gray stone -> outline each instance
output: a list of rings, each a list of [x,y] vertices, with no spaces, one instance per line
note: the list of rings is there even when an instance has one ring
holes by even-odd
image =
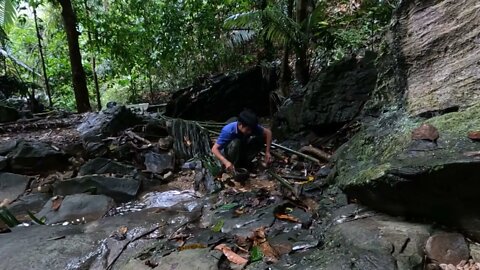
[[[106,195],[112,198],[117,202],[124,202],[135,198],[140,188],[140,181],[127,178],[117,178],[98,176],[84,176],[82,177],[75,178],[68,180],[56,182],[53,186],[53,191],[55,195],[69,195],[87,192]]]
[[[92,221],[100,218],[106,214],[110,208],[114,207],[114,200],[108,197],[103,195],[76,194],[74,195],[66,196],[61,203],[61,205],[57,210],[53,210],[52,207],[53,201],[49,200],[40,212],[35,215],[39,218],[46,217],[46,224],[53,224],[68,221],[78,222],[77,219],[83,221]]]
[[[12,201],[18,198],[22,194],[24,193],[26,189],[29,182],[28,177],[21,175],[14,174],[4,172],[6,173],[0,173],[0,202],[5,200]]]
[[[0,123],[8,122],[12,122],[17,120],[21,117],[20,116],[19,112],[15,109],[11,107],[4,105],[0,105]]]
[[[152,269],[159,270],[173,270],[171,269],[180,270],[215,270],[219,269],[218,266],[219,258],[222,256],[216,251],[212,251],[209,249],[195,249],[191,250],[186,250],[178,252],[174,252],[168,255],[163,257],[150,259],[149,261],[159,265]],[[145,262],[137,259],[131,259],[125,266],[120,269],[125,270],[133,270],[142,269],[147,270],[152,268],[145,265]]]
[[[463,235],[456,233],[438,233],[431,236],[428,240],[426,244],[425,250],[427,255],[429,259],[436,263],[441,264],[450,264],[457,265],[463,260],[468,260],[470,255],[469,247]]]
[[[146,169],[150,172],[154,173],[161,174],[167,171],[168,170],[173,170],[174,168],[174,156],[172,152],[164,153],[159,153],[149,152],[145,154],[145,163]]]
[[[472,258],[475,262],[480,262],[480,245],[477,244],[477,243],[473,243],[469,245],[470,254]]]
[[[8,140],[8,141],[0,143],[0,155],[5,156],[10,152],[17,146],[18,140]]]
[[[19,220],[31,220],[28,216],[28,211],[35,213],[39,212],[51,197],[45,193],[33,193],[18,198],[18,199],[7,207]]]
[[[132,112],[124,106],[114,106],[116,107],[109,108],[99,113],[93,113],[86,115],[82,122],[77,128],[81,135],[84,140],[89,140],[98,136],[102,137],[109,136],[115,136],[118,132],[122,131],[127,128],[135,125],[141,123],[141,119],[139,118]]]
[[[78,175],[81,176],[95,174],[103,174],[126,175],[130,175],[134,173],[135,169],[133,166],[126,165],[106,158],[97,158],[90,160],[80,168]]]
[[[64,168],[68,165],[68,160],[65,153],[63,151],[54,149],[52,146],[46,143],[38,141],[22,141],[24,140],[18,142],[15,148],[7,156],[10,160],[10,167],[14,172],[29,173],[36,173],[45,172],[51,170],[60,170]]]
[[[113,269],[119,269],[130,259],[139,255],[143,250],[154,244],[161,242],[157,237],[140,239],[127,246],[130,241],[150,231],[155,231],[154,235],[170,235],[178,229],[180,225],[195,219],[199,213],[189,213],[166,210],[158,213],[158,209],[149,209],[151,210],[127,214],[120,216],[103,218],[83,225],[53,226],[34,226],[13,228],[11,233],[2,234],[0,238],[0,253],[4,259],[0,260],[0,269],[36,270],[53,269],[105,269],[105,265],[112,263],[113,258],[120,254],[118,261],[113,265]],[[125,240],[117,240],[109,236],[118,230],[122,225],[128,228]],[[153,229],[158,225],[158,231]]]

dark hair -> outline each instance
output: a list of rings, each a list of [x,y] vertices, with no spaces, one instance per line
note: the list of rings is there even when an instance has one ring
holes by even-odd
[[[249,110],[244,110],[239,114],[238,118],[238,122],[244,125],[253,129],[257,127],[258,123],[258,119],[256,115],[253,111]]]

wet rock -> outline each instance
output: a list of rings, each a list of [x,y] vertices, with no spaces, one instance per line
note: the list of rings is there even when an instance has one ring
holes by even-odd
[[[398,269],[405,270],[418,269],[422,269],[424,254],[423,250],[431,229],[428,225],[409,223],[393,218],[381,215],[377,215],[345,221],[341,223],[333,221],[332,227],[327,231],[324,249],[320,250],[313,250],[309,256],[303,255],[303,259],[298,266],[301,269]]]
[[[432,125],[423,123],[420,127],[419,127],[413,130],[412,133],[412,140],[426,140],[434,142],[436,142],[439,137],[439,133],[437,129]]]
[[[0,154],[1,156],[5,156],[13,150],[17,145],[17,143],[21,140],[8,140],[8,141],[0,143]]]
[[[0,105],[0,123],[8,122],[12,122],[18,120],[20,117],[20,113],[15,109],[11,107],[1,104]]]
[[[155,192],[149,193],[143,196],[141,202],[145,204],[147,208],[155,208],[153,207],[162,208],[169,208],[180,203],[191,202],[197,199],[195,192],[187,190],[183,191],[173,190],[162,192]]]
[[[52,209],[53,200],[49,200],[40,212],[35,215],[39,218],[46,217],[46,224],[53,224],[68,221],[72,221],[77,223],[81,221],[92,221],[100,218],[106,214],[110,208],[114,207],[114,200],[108,197],[103,195],[74,194],[74,195],[66,196],[61,203],[60,207],[56,210]]]
[[[22,194],[24,193],[26,189],[29,182],[29,178],[25,176],[16,174],[9,173],[3,172],[5,173],[0,173],[0,202],[6,200],[11,202],[16,199]]]
[[[202,162],[198,160],[197,161],[185,162],[181,167],[182,170],[201,170],[202,168]]]
[[[468,245],[463,235],[456,233],[439,233],[431,236],[428,240],[426,244],[425,250],[427,255],[429,259],[436,263],[443,264],[441,263],[457,265],[463,260],[468,260],[470,253]]]
[[[11,204],[8,208],[19,220],[31,220],[28,216],[28,211],[35,213],[39,212],[47,202],[50,198],[50,195],[43,193],[33,193],[23,196],[19,197],[15,202]]]
[[[107,154],[109,149],[108,148],[105,143],[94,141],[86,141],[83,146],[87,155],[88,156],[93,158],[97,157],[101,157]]]
[[[223,220],[224,222],[220,232],[227,233],[233,235],[237,235],[242,237],[246,237],[251,236],[252,232],[256,229],[263,227],[268,227],[272,226],[275,220],[274,214],[274,210],[276,206],[271,206],[258,209],[252,214],[245,214],[237,217],[233,209],[229,211],[221,213],[215,215],[215,221]]]
[[[66,155],[63,151],[57,149],[46,143],[38,141],[25,141],[18,141],[15,147],[7,156],[9,159],[10,167],[13,172],[30,173],[36,173],[47,172],[51,170],[61,170],[68,165],[68,159]]]
[[[174,156],[172,152],[164,153],[159,153],[149,152],[145,154],[145,163],[146,169],[150,172],[158,174],[162,174],[168,170],[173,170],[174,168]]]
[[[95,174],[113,174],[119,176],[130,175],[134,173],[135,169],[133,166],[126,165],[106,158],[97,158],[90,160],[80,168],[78,175],[81,176]]]
[[[156,214],[157,208],[139,212],[126,214],[122,216],[104,218],[81,225],[55,226],[35,226],[14,228],[11,233],[3,234],[0,238],[0,253],[5,260],[0,260],[0,269],[36,270],[53,269],[92,269],[96,266],[100,269],[106,269],[105,265],[112,263],[112,258],[119,255],[119,259],[113,264],[113,269],[119,269],[130,259],[137,256],[152,245],[162,241],[157,238],[163,235],[169,235],[178,229],[180,225],[196,218],[197,213],[189,213],[173,211],[163,211]],[[109,237],[123,226],[127,227],[126,239],[120,241]],[[144,234],[148,235],[148,231],[154,231],[150,238],[144,237],[127,245],[129,241]],[[155,224],[159,225],[159,229],[155,231]],[[172,252],[171,248],[165,251]]]
[[[478,243],[474,243],[469,245],[470,254],[472,258],[475,262],[480,262],[480,245],[476,244]]]
[[[117,202],[124,202],[135,198],[140,188],[140,181],[127,178],[117,178],[98,176],[84,176],[68,180],[56,182],[53,186],[53,193],[56,195],[69,195],[88,192],[95,194],[101,194],[106,195],[112,198]]]
[[[146,266],[145,261],[136,260],[136,259],[130,261],[120,270],[147,270],[151,269],[160,270],[197,270],[218,269],[219,258],[221,257],[217,251],[212,251],[208,249],[195,249],[191,250],[186,250],[178,252],[174,252],[164,257],[149,259],[150,263],[158,266],[151,268],[153,267]]]
[[[114,107],[105,109],[105,110],[99,113],[93,113],[86,115],[82,122],[77,128],[81,135],[84,140],[90,140],[90,137],[98,137],[115,136],[118,132],[122,131],[127,128],[135,125],[141,123],[141,119],[140,119],[132,112],[124,106],[114,106]]]

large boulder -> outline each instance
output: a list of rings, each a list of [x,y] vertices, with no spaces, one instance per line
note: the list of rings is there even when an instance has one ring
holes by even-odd
[[[180,90],[173,94],[171,101],[167,104],[166,115],[191,120],[206,120],[225,121],[231,117],[236,115],[245,108],[249,108],[253,110],[260,116],[266,116],[270,114],[270,94],[276,87],[276,74],[274,69],[263,69],[260,67],[255,67],[243,72],[231,74],[222,74],[212,77],[206,79],[202,82],[190,87]]]
[[[122,176],[127,175],[131,175],[135,172],[135,168],[133,166],[127,165],[105,158],[97,158],[90,160],[81,167],[78,174],[80,176],[95,174],[107,174],[120,175]]]
[[[369,99],[371,94],[375,87],[377,76],[377,70],[375,64],[376,54],[371,52],[366,52],[364,57],[351,56],[334,64],[321,73],[319,77],[311,81],[303,90],[303,96],[292,96],[285,105],[280,108],[274,119],[273,125],[276,135],[283,135],[307,129],[323,134],[331,132],[339,128],[346,123],[351,121],[361,114],[365,102]]]
[[[20,117],[20,113],[15,109],[11,107],[4,105],[0,104],[0,123],[8,122],[12,122],[18,120]]]
[[[135,125],[141,123],[141,119],[134,113],[130,110],[124,106],[114,106],[114,107],[105,109],[105,110],[99,113],[95,113],[87,114],[82,121],[82,122],[77,128],[81,135],[83,139],[91,140],[101,138],[108,136],[115,136],[117,133]]]
[[[55,195],[69,195],[88,192],[95,194],[101,194],[106,195],[112,198],[117,202],[125,202],[134,198],[137,194],[140,188],[140,181],[127,178],[117,178],[98,176],[85,176],[57,182],[53,185],[53,191]]]
[[[92,221],[103,217],[114,204],[113,199],[103,195],[74,194],[63,198],[59,207],[54,207],[55,200],[49,200],[40,212],[35,215],[39,218],[45,218],[45,224],[53,224],[68,221],[79,222],[76,220],[87,221]]]
[[[397,11],[390,40],[386,43],[384,55],[381,60],[382,70],[372,99],[366,108],[375,108],[377,119],[367,118],[361,131],[351,140],[337,151],[335,173],[331,179],[351,197],[368,206],[391,214],[427,218],[460,228],[473,239],[480,240],[480,209],[476,202],[480,185],[476,175],[480,168],[480,143],[468,138],[468,132],[480,129],[480,105],[478,93],[479,84],[474,82],[480,79],[472,70],[476,69],[469,60],[479,62],[479,47],[470,43],[471,37],[478,35],[478,30],[471,27],[468,21],[480,21],[480,7],[475,0],[467,0],[460,3],[448,1],[402,1]],[[417,128],[426,123],[434,127],[431,136],[422,137]],[[452,16],[462,17],[461,21],[451,20]]]

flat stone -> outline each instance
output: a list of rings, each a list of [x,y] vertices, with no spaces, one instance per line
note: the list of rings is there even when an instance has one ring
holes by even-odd
[[[74,194],[74,195],[66,196],[63,200],[60,207],[56,210],[52,209],[53,200],[49,200],[40,212],[35,215],[39,218],[46,217],[46,224],[53,224],[68,221],[78,222],[77,219],[83,221],[92,221],[100,218],[106,214],[110,208],[114,207],[114,200],[108,197],[103,195]]]
[[[152,269],[158,270],[173,270],[171,269],[180,270],[217,270],[220,256],[217,251],[212,251],[209,249],[194,249],[190,250],[186,250],[178,252],[174,252],[164,257],[151,259],[149,261],[159,265],[155,267]],[[128,262],[121,270],[136,270],[138,269],[143,270],[143,269],[147,270],[152,268],[145,266],[145,262],[135,259]]]
[[[0,202],[5,200],[12,201],[18,198],[22,194],[24,193],[27,187],[29,180],[27,176],[9,173],[0,173]]]
[[[60,170],[68,165],[68,160],[65,153],[59,150],[54,149],[52,146],[46,143],[37,141],[19,141],[16,146],[7,156],[10,160],[10,166],[13,172],[32,173],[36,173],[45,172],[51,170]]]
[[[456,233],[437,233],[429,238],[426,244],[425,250],[428,258],[437,263],[442,264],[451,264],[455,265],[459,264],[463,260],[468,260],[470,253],[468,245],[463,235]]]
[[[134,173],[135,167],[127,165],[105,158],[96,158],[91,160],[90,160],[80,168],[78,175],[82,176],[94,174],[106,174],[125,175],[129,175]]]
[[[53,186],[53,193],[56,195],[69,195],[88,192],[106,195],[112,198],[117,202],[124,202],[135,198],[140,188],[140,181],[128,178],[117,178],[98,176],[84,176],[68,180],[56,182]]]

